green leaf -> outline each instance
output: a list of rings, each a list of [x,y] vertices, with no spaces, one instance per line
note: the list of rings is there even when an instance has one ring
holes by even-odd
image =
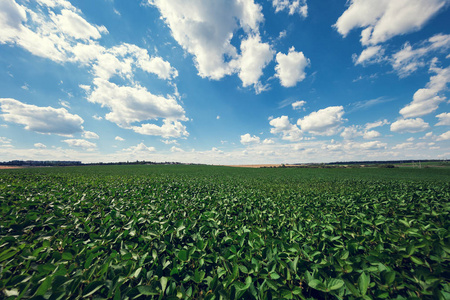
[[[363,272],[360,276],[358,280],[358,286],[360,291],[363,296],[366,295],[368,287],[370,283],[370,276]]]
[[[412,262],[416,264],[417,265],[423,265],[424,263],[422,260],[414,256],[411,256],[410,258]]]
[[[279,279],[280,277],[280,275],[278,273],[274,272],[272,273],[270,273],[270,277],[275,280]]]
[[[160,280],[160,282],[162,290],[162,294],[164,294],[167,284],[168,280],[167,277],[161,277]]]
[[[50,287],[51,285],[52,277],[50,276],[48,276],[41,284],[37,290],[35,294],[37,296],[41,296],[45,295],[45,294]]]
[[[394,282],[395,278],[395,271],[389,271],[391,272],[385,271],[381,273],[381,276],[384,284],[389,285],[390,285]]]
[[[326,291],[326,288],[323,282],[317,279],[312,279],[312,280],[308,282],[308,284],[311,288],[322,291]]]
[[[104,284],[102,281],[94,281],[88,285],[84,291],[83,296],[84,297],[88,297],[92,295],[101,288]]]
[[[189,255],[188,251],[184,250],[180,250],[182,251],[178,252],[178,258],[183,261],[185,262],[188,261],[189,257]]]
[[[72,253],[68,252],[64,252],[62,255],[62,259],[65,260],[70,261],[74,258],[73,257]]]
[[[201,283],[203,280],[205,276],[205,272],[203,271],[198,271],[198,269],[196,269],[194,274],[194,278],[193,278],[196,283]]]
[[[140,294],[148,296],[155,295],[159,295],[159,292],[155,291],[151,286],[144,285],[140,285],[142,286],[138,286],[137,288]]]
[[[334,279],[329,279],[329,281],[327,283],[327,289],[331,291],[331,290],[335,290],[339,289],[344,285],[344,281],[340,279],[336,279],[332,278]]]
[[[1,262],[10,258],[16,254],[19,250],[18,250],[14,248],[11,248],[6,250],[1,253],[0,254],[0,262]]]

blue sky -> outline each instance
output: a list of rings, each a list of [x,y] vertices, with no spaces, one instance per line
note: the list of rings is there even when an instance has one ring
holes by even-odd
[[[450,0],[326,0],[322,1],[300,0],[138,0],[134,1],[116,0],[81,1],[55,0],[2,0],[0,6],[0,162],[16,159],[33,160],[80,160],[84,162],[149,160],[220,164],[283,163],[402,159],[450,159],[450,117],[448,84],[450,80]]]

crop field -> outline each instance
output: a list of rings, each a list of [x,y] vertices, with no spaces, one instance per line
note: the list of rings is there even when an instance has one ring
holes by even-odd
[[[450,299],[450,168],[274,169],[255,169],[203,166],[87,166],[77,167],[0,170],[0,298],[13,299],[300,299]]]

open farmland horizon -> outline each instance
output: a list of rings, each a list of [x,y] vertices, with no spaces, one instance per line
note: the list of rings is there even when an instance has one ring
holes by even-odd
[[[450,2],[446,0],[321,0],[171,0],[108,1],[58,0],[1,0],[0,6],[0,160],[74,160],[88,163],[144,160],[148,161],[227,165],[309,163],[414,159],[448,159],[450,155],[450,114],[449,109],[450,55]]]
[[[6,299],[305,299],[448,299],[450,295],[450,168],[431,166],[424,168],[242,168],[199,165],[97,165],[25,169],[0,170],[0,294]]]

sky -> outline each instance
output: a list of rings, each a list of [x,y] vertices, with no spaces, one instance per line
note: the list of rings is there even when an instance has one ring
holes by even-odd
[[[448,84],[450,80],[450,0],[177,0],[0,0],[0,161],[19,160],[78,160],[85,162],[149,161],[218,164],[302,163],[345,161],[422,159],[450,159],[450,106]]]

